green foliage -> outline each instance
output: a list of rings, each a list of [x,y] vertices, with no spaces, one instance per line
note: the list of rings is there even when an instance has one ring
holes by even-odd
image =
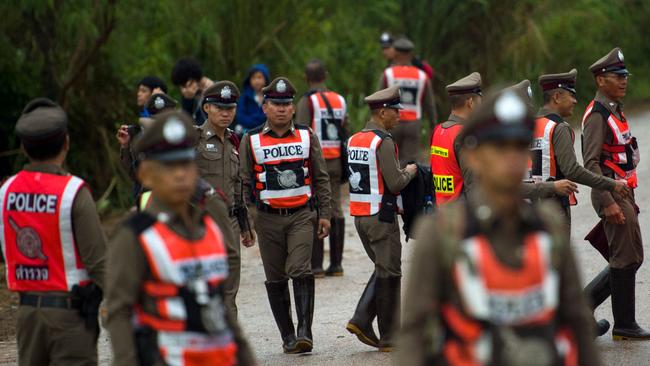
[[[171,67],[179,57],[191,55],[200,60],[207,76],[216,80],[228,79],[240,84],[251,64],[260,62],[268,65],[273,76],[283,75],[292,79],[301,92],[307,89],[303,76],[303,65],[311,58],[322,58],[328,66],[330,87],[344,94],[348,101],[353,130],[358,130],[369,116],[362,99],[376,87],[378,77],[386,62],[381,58],[378,37],[383,30],[408,35],[416,44],[418,53],[436,68],[435,88],[440,118],[448,113],[443,86],[475,70],[481,72],[487,85],[530,79],[535,84],[539,73],[569,71],[573,66],[579,70],[579,98],[583,106],[593,94],[593,80],[587,68],[596,59],[617,45],[623,47],[632,74],[627,102],[645,100],[650,96],[650,47],[647,20],[650,15],[650,2],[641,0],[546,0],[376,0],[372,1],[318,0],[259,0],[181,1],[161,0],[154,2],[102,0],[89,1],[37,0],[22,1],[11,0],[0,3],[3,18],[0,42],[0,176],[10,175],[24,163],[24,157],[10,153],[19,147],[13,133],[13,126],[26,102],[35,96],[48,96],[62,103],[69,113],[72,148],[68,161],[70,170],[88,180],[103,208],[129,206],[132,192],[127,178],[120,166],[115,132],[119,124],[136,120],[135,85],[144,75],[158,75],[170,84]],[[178,89],[169,84],[171,96],[181,98]]]

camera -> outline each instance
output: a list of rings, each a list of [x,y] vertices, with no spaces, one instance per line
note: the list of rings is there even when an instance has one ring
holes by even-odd
[[[127,132],[130,137],[133,138],[137,135],[142,131],[142,127],[136,124],[131,124],[127,126]]]

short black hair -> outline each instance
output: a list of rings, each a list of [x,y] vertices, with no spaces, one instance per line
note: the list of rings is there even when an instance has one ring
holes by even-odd
[[[564,89],[560,88],[554,88],[556,89],[547,90],[543,91],[542,95],[543,97],[543,103],[546,104],[550,102],[551,102],[552,98],[555,93],[561,93],[563,92],[570,93],[570,92]]]
[[[193,80],[200,81],[203,76],[203,71],[198,61],[192,57],[185,57],[178,60],[173,68],[171,78],[174,85],[181,86],[186,84],[189,80]]]
[[[305,75],[308,82],[323,82],[326,78],[327,73],[325,65],[323,61],[318,59],[311,59],[307,64],[305,68]]]
[[[165,93],[169,92],[168,91],[166,83],[161,79],[155,76],[145,76],[138,84],[138,85],[142,85],[148,88],[153,91],[155,88],[159,88]]]
[[[62,133],[42,141],[33,141],[25,139],[21,140],[22,145],[25,152],[30,159],[36,161],[42,161],[47,160],[56,156],[61,152],[66,141],[67,133]]]

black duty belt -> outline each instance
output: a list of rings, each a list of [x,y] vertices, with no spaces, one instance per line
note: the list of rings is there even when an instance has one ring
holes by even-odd
[[[81,300],[66,296],[48,296],[38,295],[24,294],[20,293],[20,305],[39,307],[57,308],[66,309],[79,309],[81,306]]]
[[[268,213],[276,214],[282,216],[289,216],[309,206],[305,205],[293,208],[274,208],[269,205],[262,203],[258,201],[256,204],[257,209],[263,212]]]

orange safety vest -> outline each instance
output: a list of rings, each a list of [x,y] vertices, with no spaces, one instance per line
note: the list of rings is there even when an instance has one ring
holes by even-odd
[[[271,136],[259,131],[250,134],[250,145],[254,163],[254,171],[255,189],[258,199],[274,208],[296,208],[307,204],[312,195],[310,165],[310,135],[309,128],[304,126],[295,126],[294,133],[280,138]]]
[[[458,124],[445,128],[441,124],[436,126],[431,138],[430,151],[430,162],[434,185],[436,201],[437,205],[441,205],[457,199],[461,194],[463,190],[463,178],[454,147],[455,140],[462,129],[462,125]]]
[[[74,285],[86,285],[89,281],[88,274],[81,260],[75,242],[72,218],[72,208],[75,197],[85,182],[81,179],[71,175],[61,175],[29,171],[22,171],[7,180],[0,189],[0,200],[2,207],[0,211],[0,241],[6,265],[8,288],[12,291],[70,291]]]
[[[487,237],[481,233],[464,240],[452,268],[455,286],[460,297],[460,305],[446,303],[441,306],[441,319],[446,330],[441,355],[448,365],[501,365],[501,350],[495,341],[502,334],[493,330],[507,329],[523,342],[533,338],[548,345],[554,352],[553,357],[560,360],[553,364],[577,365],[577,349],[571,332],[564,328],[559,328],[556,323],[556,312],[560,295],[559,275],[551,263],[553,247],[551,236],[544,231],[534,231],[525,236],[523,246],[523,257],[521,269],[516,269],[505,265],[497,258]]]
[[[377,130],[371,131],[362,131],[355,134],[348,139],[348,158],[350,201],[350,214],[353,216],[371,216],[377,214],[381,207],[382,198],[385,192],[385,185],[377,157],[377,152],[381,143],[387,134]],[[402,208],[401,196],[397,195],[397,200],[398,208]],[[398,155],[397,146],[395,144],[395,149],[396,158]]]
[[[205,232],[203,238],[196,240],[188,240],[177,234],[161,221],[157,221],[146,214],[139,214],[153,221],[138,234],[138,240],[145,254],[150,272],[150,278],[143,283],[143,293],[155,303],[156,311],[147,311],[140,305],[136,305],[135,320],[138,325],[152,328],[156,333],[157,348],[167,365],[194,366],[210,364],[235,365],[237,348],[233,335],[227,324],[223,302],[219,297],[218,287],[223,285],[228,273],[227,254],[221,231],[208,216],[204,216]],[[207,333],[199,317],[188,313],[202,311],[192,291],[192,284],[198,282],[205,285],[205,295],[210,297],[211,304],[218,304],[215,308],[209,307],[220,328],[217,333]]]
[[[422,102],[426,85],[428,81],[428,77],[425,72],[414,66],[410,66],[401,65],[387,68],[384,72],[384,78],[386,87],[390,87],[394,85],[399,85],[401,92],[401,103],[404,108],[400,112],[400,120],[408,122],[418,120],[422,118]]]
[[[582,120],[582,127],[584,131],[585,124],[589,115],[595,112],[601,114],[608,126],[611,132],[613,137],[612,141],[603,143],[602,150],[612,155],[608,158],[601,158],[600,166],[605,166],[614,172],[617,179],[626,180],[628,185],[633,188],[637,188],[638,184],[636,169],[640,160],[640,155],[637,143],[636,138],[632,136],[628,123],[623,112],[621,112],[622,119],[619,119],[602,104],[592,99],[592,102],[588,105]]]
[[[309,96],[310,105],[312,114],[311,128],[317,136],[322,147],[323,155],[326,160],[337,159],[341,157],[341,137],[339,133],[347,112],[347,108],[345,100],[342,96],[337,93],[330,91],[315,92]],[[330,114],[327,104],[323,98],[323,96],[327,99],[333,115]]]
[[[557,166],[553,138],[554,130],[558,123],[563,123],[562,119],[558,115],[552,114],[547,116],[537,118],[535,122],[535,127],[530,149],[532,153],[528,163],[528,170],[527,175],[524,180],[526,182],[537,183],[564,179],[564,176]],[[577,199],[573,192],[569,197],[569,205],[577,205]],[[572,133],[572,141],[575,139]]]

